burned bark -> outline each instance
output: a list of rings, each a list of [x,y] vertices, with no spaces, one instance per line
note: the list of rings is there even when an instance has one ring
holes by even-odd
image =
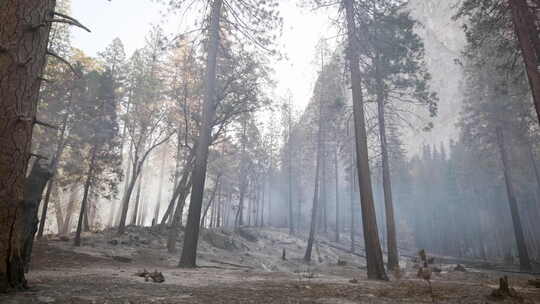
[[[0,195],[0,293],[13,288],[18,289],[26,286],[24,271],[23,249],[25,236],[24,195],[25,175],[29,160],[33,126],[36,119],[36,110],[49,37],[50,23],[46,21],[51,18],[56,4],[55,0],[34,1],[30,0],[2,0],[0,4],[0,60],[0,137]]]

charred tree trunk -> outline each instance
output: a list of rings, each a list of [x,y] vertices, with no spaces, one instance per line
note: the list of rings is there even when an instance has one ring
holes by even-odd
[[[170,218],[174,217],[170,215],[174,212],[172,211],[178,210],[178,212],[183,213],[183,209],[184,205],[180,203],[179,198],[184,190],[185,185],[190,177],[193,164],[192,161],[192,156],[189,161],[183,170],[181,179],[176,186],[174,190],[173,195],[170,201],[167,209],[164,215],[161,220],[161,225],[164,226]],[[175,203],[178,199],[178,203],[176,205],[177,209],[174,209]],[[171,223],[172,225],[172,220]]]
[[[137,221],[139,215],[140,209],[140,202],[142,183],[143,175],[142,173],[137,186],[137,188],[136,195],[134,209],[132,216],[131,223],[132,225],[136,225],[138,224]]]
[[[304,261],[309,262],[311,261],[312,250],[315,239],[315,235],[317,227],[317,223],[319,220],[318,214],[319,204],[319,196],[320,170],[322,158],[323,134],[323,121],[322,123],[323,115],[323,103],[322,92],[320,92],[318,110],[319,110],[317,140],[317,152],[316,156],[315,179],[313,201],[311,216],[310,228],[307,246],[306,251],[304,257]],[[321,70],[321,75],[323,74],[323,70]],[[325,64],[322,64],[323,69]]]
[[[358,49],[358,43],[356,30],[354,0],[343,0],[346,15],[348,40],[348,57],[350,69],[353,101],[353,111],[355,126],[357,165],[358,176],[361,200],[363,226],[367,265],[368,279],[388,280],[384,267],[383,257],[377,227],[376,215],[374,205],[369,162],[365,121],[363,95],[361,86],[362,82],[360,71]]]
[[[217,192],[220,183],[220,179],[221,177],[219,174],[216,179],[216,183],[210,197],[207,205],[204,211],[201,221],[200,226],[203,227],[204,227],[204,222],[210,208],[215,208],[211,205],[213,205]]]
[[[45,61],[51,23],[46,21],[52,18],[55,6],[55,0],[34,1],[30,0],[2,0],[0,4],[0,115],[0,173],[0,231],[0,294],[10,289],[18,289],[26,287],[24,272],[23,248],[25,239],[24,222],[24,195],[25,175],[29,161],[33,126],[35,118],[42,73]]]
[[[92,154],[90,163],[88,171],[84,188],[83,197],[81,204],[80,211],[77,228],[75,237],[74,242],[74,246],[81,246],[81,234],[83,227],[83,220],[87,213],[87,208],[86,208],[88,200],[89,191],[91,186],[94,172],[95,161],[97,153],[97,148],[95,145],[92,150]]]
[[[129,202],[134,188],[137,181],[137,178],[140,172],[140,166],[139,162],[136,157],[132,165],[131,177],[123,199],[122,206],[121,215],[118,227],[118,234],[123,234],[125,231],[128,210],[129,208]]]
[[[36,160],[28,177],[25,182],[24,195],[24,217],[25,221],[24,226],[25,233],[24,234],[24,246],[23,257],[25,269],[25,272],[28,272],[29,268],[34,238],[36,232],[38,227],[38,211],[44,188],[52,175],[47,166],[41,164],[40,160]]]
[[[188,174],[185,181],[181,181],[183,186],[180,192],[179,198],[178,199],[178,203],[173,216],[172,219],[171,227],[169,231],[168,239],[167,244],[167,248],[169,253],[176,253],[176,243],[180,228],[181,219],[183,211],[183,207],[186,199],[189,194],[192,185],[192,181]]]
[[[289,234],[294,236],[295,230],[294,228],[293,211],[292,184],[292,130],[291,132],[292,126],[292,108],[289,102],[288,117],[288,140],[289,144],[287,149],[288,167],[288,199],[289,217],[288,215],[289,223]]]
[[[512,14],[512,18],[526,68],[527,73],[537,114],[537,118],[540,119],[540,71],[538,67],[540,60],[540,41],[539,32],[535,22],[536,17],[538,13],[533,10],[528,4],[526,0],[509,0],[510,6]]]
[[[181,267],[192,268],[196,267],[196,257],[199,233],[199,228],[204,190],[209,147],[211,140],[211,124],[214,119],[216,107],[216,78],[217,56],[220,38],[219,35],[221,12],[223,0],[213,0],[211,7],[207,61],[206,69],[206,83],[203,107],[202,123],[198,141],[195,164],[192,176],[193,185],[189,209],[188,222],[187,222],[183,249],[179,265]]]
[[[386,218],[387,239],[388,261],[387,266],[389,270],[395,270],[399,268],[399,257],[397,245],[396,227],[395,223],[391,181],[389,159],[386,132],[385,107],[385,100],[382,80],[379,75],[378,64],[378,55],[376,61],[377,85],[377,94],[378,116],[379,133],[381,149],[383,187]]]
[[[507,151],[505,146],[504,135],[503,131],[501,127],[496,127],[497,142],[499,149],[503,170],[508,199],[513,225],[520,263],[520,267],[524,270],[531,270],[531,264],[527,248],[523,231],[522,224],[512,182],[511,171]]]

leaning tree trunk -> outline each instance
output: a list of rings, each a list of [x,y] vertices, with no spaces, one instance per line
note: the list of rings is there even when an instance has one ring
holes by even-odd
[[[140,164],[138,158],[136,158],[132,165],[131,177],[123,198],[121,206],[122,206],[120,217],[120,220],[118,226],[118,234],[122,234],[125,232],[125,228],[127,219],[127,215],[129,208],[129,202],[133,191],[135,187],[138,176],[140,172]]]
[[[497,141],[501,158],[508,199],[513,225],[520,263],[520,267],[524,270],[531,270],[531,264],[528,253],[522,226],[522,224],[512,182],[508,156],[505,145],[503,131],[501,127],[496,128]]]
[[[510,6],[512,14],[512,18],[526,68],[527,73],[537,114],[537,118],[540,119],[540,71],[538,68],[540,60],[540,41],[539,32],[535,22],[537,14],[528,4],[526,0],[509,0]]]
[[[12,288],[18,289],[26,286],[22,253],[25,236],[24,227],[24,191],[25,175],[29,160],[33,125],[35,117],[42,72],[44,67],[50,28],[50,23],[46,20],[51,19],[55,6],[55,0],[1,0],[0,5],[0,115],[0,173],[0,231],[0,293]]]
[[[192,183],[191,179],[189,174],[185,175],[186,179],[181,181],[182,187],[180,188],[180,192],[177,205],[174,214],[173,214],[171,226],[169,230],[167,244],[167,248],[169,253],[176,253],[176,245],[177,237],[179,233],[180,229],[181,218],[183,214],[183,206],[187,197],[189,194]]]
[[[201,213],[205,182],[209,147],[211,140],[212,122],[214,119],[216,108],[216,79],[217,57],[219,42],[219,34],[222,4],[224,0],[213,0],[211,8],[207,61],[206,68],[206,82],[202,118],[202,122],[198,140],[195,164],[193,171],[192,178],[193,183],[189,209],[188,219],[182,253],[179,265],[181,267],[193,268],[196,267],[197,247],[198,242]]]
[[[92,154],[87,175],[86,180],[84,187],[83,198],[81,204],[76,233],[74,241],[74,246],[81,246],[81,233],[83,229],[83,222],[84,218],[88,218],[87,213],[88,196],[92,182],[94,171],[95,162],[97,153],[97,146],[94,146],[92,150]]]
[[[353,101],[353,111],[355,126],[357,165],[358,176],[361,200],[362,215],[367,266],[367,274],[369,279],[388,280],[384,267],[383,257],[377,227],[369,165],[366,128],[365,123],[363,95],[361,85],[362,81],[360,72],[357,35],[356,30],[354,4],[354,0],[343,0],[346,15],[348,40],[348,57],[350,69]]]
[[[383,95],[383,88],[382,79],[380,78],[378,62],[378,55],[377,57],[376,67],[377,79],[377,94],[378,114],[379,130],[382,159],[382,169],[383,187],[385,207],[386,216],[388,263],[387,265],[389,270],[395,270],[399,268],[399,257],[397,245],[396,227],[394,215],[394,208],[392,194],[389,159],[386,132],[385,109],[385,99]]]

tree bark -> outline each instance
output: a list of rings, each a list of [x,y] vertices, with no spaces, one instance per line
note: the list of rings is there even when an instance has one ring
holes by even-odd
[[[97,153],[97,148],[95,145],[92,150],[92,154],[90,163],[88,171],[84,188],[83,197],[81,204],[81,206],[76,233],[74,241],[74,246],[81,246],[81,233],[83,229],[83,222],[84,218],[87,213],[86,207],[88,200],[88,196],[91,185],[94,172],[95,161]]]
[[[526,69],[537,115],[537,119],[540,119],[540,71],[538,67],[540,60],[540,40],[538,28],[535,23],[536,15],[537,13],[529,7],[526,0],[510,0],[509,2],[516,34],[518,38],[519,43]]]
[[[24,193],[25,175],[30,155],[32,133],[42,75],[51,25],[45,21],[50,19],[55,7],[55,0],[2,0],[0,4],[0,115],[0,173],[0,231],[0,293],[13,288],[18,289],[26,287],[26,282],[24,274],[23,249],[25,236],[24,225]]]
[[[379,133],[381,149],[382,167],[383,187],[386,217],[387,239],[388,261],[387,266],[389,270],[394,270],[399,269],[399,257],[397,245],[396,227],[395,222],[390,171],[386,131],[385,108],[385,99],[383,91],[383,85],[378,64],[378,57],[377,55],[376,64],[376,71],[378,116]]]
[[[217,57],[220,37],[219,36],[221,12],[223,0],[214,0],[211,6],[211,10],[206,71],[206,80],[204,97],[201,129],[199,133],[195,164],[192,175],[192,179],[193,183],[189,209],[188,221],[186,227],[185,238],[181,257],[179,265],[181,267],[192,268],[196,267],[197,248],[199,233],[199,228],[207,166],[208,153],[211,140],[212,122],[214,119],[216,108],[216,79]]]
[[[351,81],[353,101],[353,112],[355,127],[357,166],[359,184],[361,200],[363,226],[367,265],[367,274],[369,279],[388,280],[384,267],[383,257],[378,233],[376,217],[374,205],[368,154],[367,138],[363,105],[363,95],[361,86],[362,82],[359,64],[358,46],[355,19],[354,0],[343,0],[346,15],[348,40],[348,55],[351,77]]]
[[[317,227],[317,223],[319,220],[318,214],[319,204],[319,197],[320,169],[322,156],[323,136],[322,122],[323,116],[323,107],[322,92],[320,92],[318,110],[319,110],[317,140],[317,152],[316,156],[315,179],[313,201],[311,216],[310,228],[307,246],[306,251],[304,257],[304,261],[309,262],[311,261],[312,250],[315,239],[315,235]],[[324,63],[321,67],[324,69]],[[323,74],[323,70],[321,70],[321,75]]]
[[[38,211],[44,188],[52,175],[47,166],[40,163],[40,160],[37,160],[32,167],[31,173],[25,182],[24,195],[24,205],[25,233],[23,257],[25,269],[25,272],[28,272],[29,268],[34,238],[36,232],[38,227]]]
[[[183,185],[180,191],[180,194],[178,199],[178,203],[172,218],[171,229],[170,227],[167,243],[167,248],[169,253],[176,253],[176,244],[177,238],[180,228],[181,219],[183,212],[183,206],[188,195],[189,195],[191,186],[192,186],[192,182],[189,174],[185,175],[186,179],[179,182]]]
[[[336,203],[335,233],[335,241],[338,242],[340,241],[340,227],[339,223],[340,219],[339,214],[340,216],[339,195],[339,173],[338,168],[339,170],[338,157],[338,148],[336,145],[334,164],[335,162],[335,190],[336,200],[335,205]]]
[[[520,262],[520,268],[524,270],[531,270],[531,264],[527,248],[523,231],[522,224],[512,182],[511,171],[507,151],[505,145],[504,134],[501,127],[496,127],[497,143],[499,147],[505,182],[511,215]]]

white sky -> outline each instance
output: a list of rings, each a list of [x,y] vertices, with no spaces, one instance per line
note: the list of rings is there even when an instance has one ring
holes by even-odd
[[[183,24],[177,20],[165,20],[162,13],[163,7],[151,0],[72,0],[72,15],[92,30],[92,34],[77,29],[73,29],[73,42],[74,46],[84,51],[87,55],[94,56],[105,48],[114,38],[118,37],[122,40],[129,55],[136,49],[144,46],[145,36],[152,24],[161,24],[168,33],[183,32],[190,29],[190,24]],[[284,19],[283,34],[277,43],[287,59],[271,64],[276,73],[274,77],[278,85],[276,93],[279,97],[286,97],[289,90],[292,94],[293,102],[297,110],[303,109],[307,104],[312,94],[312,89],[318,67],[313,64],[315,53],[315,45],[320,38],[335,36],[335,30],[331,25],[326,12],[312,12],[305,8],[297,7],[295,0],[281,0],[280,7],[281,15]]]

